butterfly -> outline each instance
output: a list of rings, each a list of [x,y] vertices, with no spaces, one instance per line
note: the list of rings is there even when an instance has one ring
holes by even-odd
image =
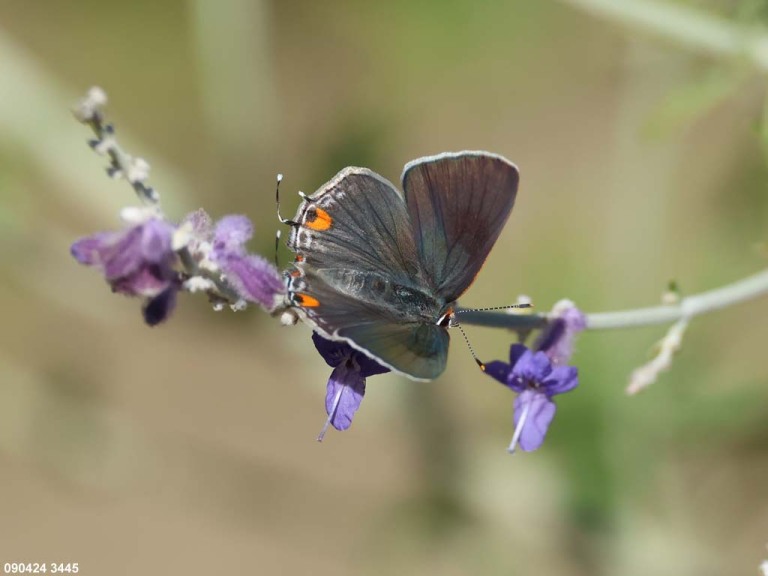
[[[292,228],[287,245],[297,255],[285,275],[290,306],[324,338],[344,341],[382,365],[416,380],[433,380],[445,370],[449,341],[448,331],[458,299],[473,282],[506,223],[515,202],[520,174],[515,165],[501,156],[480,151],[463,151],[419,158],[406,164],[401,178],[403,194],[390,182],[369,169],[348,166],[311,196],[305,196],[290,224]]]

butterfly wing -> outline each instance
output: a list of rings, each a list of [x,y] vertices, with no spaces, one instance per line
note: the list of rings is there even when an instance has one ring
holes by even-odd
[[[448,330],[435,324],[444,303],[432,295],[426,274],[421,264],[405,201],[391,183],[369,170],[362,168],[347,168],[302,203],[296,215],[288,246],[298,255],[289,275],[288,290],[299,312],[326,337],[343,340],[393,369],[416,379],[431,379],[443,372],[448,348]]]
[[[415,286],[424,285],[426,280],[419,258],[407,209],[402,196],[390,182],[368,169],[351,167],[343,170],[299,206],[288,245],[306,265],[319,269],[352,270],[377,274],[394,280],[399,283]]]
[[[369,296],[361,297],[345,289],[335,282],[328,282],[325,273],[305,266],[302,276],[292,278],[289,287],[303,316],[323,335],[331,339],[347,341],[351,345],[389,368],[418,380],[429,380],[437,377],[445,368],[449,342],[449,337],[447,329],[432,322],[414,320],[406,302],[399,306],[390,299],[379,299]]]
[[[448,302],[456,300],[470,285],[479,271],[497,239],[513,208],[520,176],[515,165],[500,156],[484,152],[460,152],[442,154],[412,161],[405,166],[402,178],[404,192],[421,264],[436,294]]]

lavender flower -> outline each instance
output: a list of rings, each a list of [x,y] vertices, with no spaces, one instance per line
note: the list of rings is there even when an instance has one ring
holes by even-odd
[[[215,227],[210,258],[212,262],[219,266],[229,283],[240,297],[248,301],[256,302],[268,310],[273,310],[282,299],[285,290],[284,283],[277,269],[263,257],[246,253],[245,244],[252,236],[253,232],[251,223],[245,216],[231,215],[222,218]]]
[[[338,430],[345,430],[350,427],[354,414],[358,409],[365,393],[366,377],[378,374],[389,372],[389,369],[382,366],[364,354],[354,349],[348,343],[328,340],[316,333],[312,334],[313,343],[328,365],[334,368],[327,384],[326,401],[326,410],[328,418],[317,439],[321,442],[330,424]]]
[[[114,291],[131,296],[145,297],[144,316],[146,323],[153,326],[165,320],[173,310],[180,284],[178,274],[175,269],[177,258],[172,248],[173,226],[157,217],[151,217],[119,232],[102,232],[80,239],[71,246],[71,254],[82,264],[93,266],[100,270]]]
[[[514,416],[515,432],[508,450],[513,453],[517,444],[525,451],[537,450],[543,442],[549,426],[555,414],[556,406],[552,400],[553,396],[567,392],[575,388],[578,384],[577,368],[569,366],[553,366],[551,359],[542,351],[533,352],[521,344],[512,344],[510,351],[510,364],[496,361],[486,364],[486,372],[518,394],[514,404]]]
[[[573,352],[573,343],[577,334],[586,328],[586,316],[569,300],[561,300],[555,304],[549,316],[549,323],[542,331],[534,346],[534,349],[545,352],[550,358],[554,364],[562,364],[567,363]]]
[[[508,450],[514,452],[518,443],[523,451],[532,451],[540,448],[556,412],[556,406],[551,397],[573,390],[578,384],[578,372],[576,367],[561,365],[568,361],[572,353],[575,335],[586,328],[586,318],[569,300],[563,300],[554,307],[550,320],[537,340],[533,352],[520,343],[511,345],[509,364],[499,361],[489,362],[485,372],[518,393],[514,403],[514,417],[515,431]]]
[[[71,253],[80,263],[96,267],[102,272],[114,291],[129,295],[147,298],[143,309],[145,321],[153,326],[167,319],[175,306],[178,291],[183,289],[191,292],[206,291],[215,303],[229,302],[235,310],[244,308],[247,301],[254,301],[271,311],[281,302],[285,289],[277,269],[264,259],[246,252],[244,244],[252,236],[252,225],[245,216],[226,216],[214,226],[209,216],[202,209],[189,214],[178,227],[165,221],[153,209],[125,209],[122,216],[134,224],[119,232],[101,232],[79,240],[72,245]],[[180,274],[181,263],[185,274]]]

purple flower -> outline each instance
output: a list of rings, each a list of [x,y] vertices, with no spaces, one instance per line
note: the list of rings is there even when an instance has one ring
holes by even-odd
[[[71,246],[71,253],[80,263],[95,267],[101,271],[114,291],[131,296],[145,297],[144,316],[148,325],[155,325],[166,319],[174,308],[180,280],[175,269],[177,258],[172,248],[172,238],[175,228],[159,218],[150,218],[119,232],[102,232],[80,239]]]
[[[252,223],[245,216],[230,215],[224,217],[217,223],[213,234],[211,254],[211,261],[217,265],[226,276],[227,280],[242,299],[258,303],[268,310],[274,309],[281,299],[285,291],[283,279],[275,267],[263,257],[246,253],[245,244],[253,235]]]
[[[203,258],[210,249],[210,242],[212,237],[213,223],[211,218],[204,209],[201,208],[186,215],[181,222],[179,229],[189,232],[186,241],[186,245],[191,254],[196,254]]]
[[[389,369],[382,366],[361,352],[354,349],[348,344],[344,342],[328,340],[316,333],[312,334],[313,343],[328,365],[334,368],[327,384],[326,401],[326,410],[328,418],[318,437],[318,441],[322,441],[329,424],[338,430],[345,430],[350,427],[354,414],[358,409],[365,393],[366,377],[378,374],[389,372]]]
[[[549,316],[549,322],[539,336],[534,346],[535,350],[542,351],[546,353],[555,365],[567,363],[573,352],[573,345],[576,335],[587,327],[586,316],[569,300],[560,300],[553,308]]]
[[[570,366],[554,366],[550,357],[543,351],[533,352],[521,344],[512,344],[510,351],[510,364],[499,361],[490,362],[486,366],[487,373],[517,393],[514,405],[514,417],[515,431],[509,449],[513,453],[518,443],[523,451],[532,451],[538,449],[543,442],[549,426],[555,414],[556,406],[552,399],[553,396],[567,392],[575,388],[578,384],[577,368]]]
[[[570,359],[576,334],[585,329],[587,324],[585,315],[569,300],[562,300],[555,305],[549,317],[549,322],[537,339],[532,352],[521,344],[513,344],[510,350],[510,364],[497,361],[486,364],[486,372],[518,394],[514,403],[514,417],[515,431],[509,448],[513,453],[518,443],[523,451],[533,451],[540,447],[556,412],[553,396],[572,390],[578,385],[578,368],[563,365]]]

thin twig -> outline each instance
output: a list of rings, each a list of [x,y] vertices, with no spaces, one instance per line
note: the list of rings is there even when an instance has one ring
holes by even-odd
[[[768,70],[768,35],[756,28],[749,28],[702,10],[677,3],[652,0],[560,0],[599,17],[654,34],[679,43],[691,49],[717,56],[729,58],[743,58],[764,71]]]
[[[587,329],[610,329],[671,323],[683,319],[689,319],[699,315],[731,306],[763,295],[768,294],[768,270],[759,273],[719,288],[698,294],[682,298],[678,304],[643,308],[623,311],[587,314]]]
[[[657,306],[613,312],[591,313],[587,314],[587,329],[595,330],[627,328],[672,323],[724,308],[768,294],[768,269],[754,275],[716,289],[683,298],[677,304]],[[506,328],[516,330],[538,328],[543,327],[547,321],[546,314],[525,315],[481,312],[468,312],[461,315],[462,323],[489,327]]]
[[[150,166],[142,158],[135,158],[125,152],[120,146],[115,138],[114,127],[110,124],[106,123],[102,109],[108,100],[106,94],[101,88],[93,87],[79,103],[77,108],[73,111],[75,116],[80,122],[89,126],[97,138],[89,142],[92,148],[100,154],[106,154],[110,160],[109,175],[116,178],[121,177],[127,180],[142,201],[156,206],[161,198],[155,189],[146,185]]]

